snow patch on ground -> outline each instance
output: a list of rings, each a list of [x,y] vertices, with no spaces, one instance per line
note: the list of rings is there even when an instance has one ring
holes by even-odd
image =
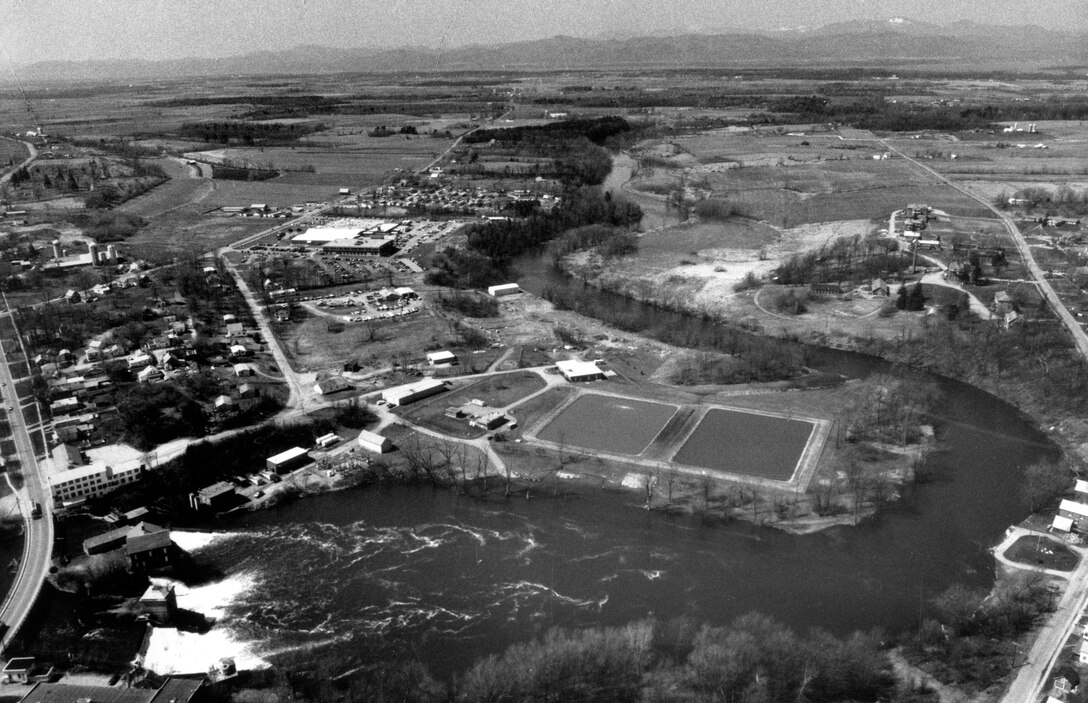
[[[642,474],[634,473],[629,473],[624,476],[621,485],[626,488],[641,489],[645,487],[648,477]]]

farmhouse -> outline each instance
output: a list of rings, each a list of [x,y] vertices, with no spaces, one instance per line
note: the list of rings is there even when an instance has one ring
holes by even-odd
[[[256,371],[252,365],[245,363],[234,364],[233,369],[236,376],[239,377],[256,376]]]
[[[359,446],[364,449],[376,453],[384,453],[390,451],[393,445],[390,439],[380,434],[366,430],[362,430],[357,439]]]
[[[560,361],[556,363],[557,368],[568,382],[580,382],[597,380],[605,377],[604,373],[594,362],[588,362],[576,360],[570,360]]]
[[[302,466],[309,462],[310,458],[306,450],[299,447],[294,447],[266,459],[266,468],[278,474],[286,473]]]
[[[507,284],[494,285],[488,287],[488,294],[494,297],[500,297],[522,293],[522,291],[517,283],[509,283]]]
[[[382,395],[383,399],[391,406],[402,406],[447,390],[445,384],[437,379],[424,379],[418,382],[383,390]]]

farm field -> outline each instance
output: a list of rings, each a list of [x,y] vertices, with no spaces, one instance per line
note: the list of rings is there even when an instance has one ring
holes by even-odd
[[[28,150],[22,143],[5,138],[0,140],[0,168],[4,168],[10,163],[18,163],[29,156]]]
[[[124,241],[119,247],[127,256],[146,259],[153,262],[167,262],[176,257],[197,254],[217,249],[273,225],[277,221],[261,218],[229,218],[215,215],[202,216],[199,211],[201,204],[190,204],[172,210],[155,217],[132,237]]]
[[[436,319],[425,307],[418,315],[387,322],[355,323],[345,325],[340,332],[331,331],[328,318],[306,314],[301,321],[275,325],[274,329],[295,369],[299,371],[318,371],[342,367],[344,363],[354,360],[367,368],[385,367],[397,360],[420,360],[424,350],[455,347],[456,343],[447,326]]]

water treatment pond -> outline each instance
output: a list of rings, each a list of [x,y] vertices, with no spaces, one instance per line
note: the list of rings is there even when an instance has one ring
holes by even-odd
[[[792,475],[814,429],[812,422],[720,408],[710,408],[673,458],[676,463],[776,480],[788,480]]]
[[[544,440],[593,450],[626,455],[637,455],[643,452],[678,410],[677,406],[668,404],[600,394],[591,393],[580,396],[560,412],[538,436]]]

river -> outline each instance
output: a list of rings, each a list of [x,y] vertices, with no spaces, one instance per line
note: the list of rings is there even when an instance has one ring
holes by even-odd
[[[753,609],[769,613],[796,628],[821,627],[841,633],[860,628],[910,629],[927,613],[929,599],[956,582],[987,588],[993,581],[994,564],[988,548],[1000,540],[1006,527],[1029,514],[1019,492],[1022,467],[1056,451],[1016,410],[984,392],[952,381],[931,378],[941,389],[943,449],[931,458],[934,481],[906,488],[903,499],[857,527],[839,527],[803,537],[741,523],[707,526],[696,519],[645,512],[637,494],[608,492],[532,500],[482,501],[431,489],[365,488],[303,500],[274,510],[235,517],[218,525],[221,537],[197,554],[248,586],[228,607],[225,625],[263,657],[290,651],[317,659],[327,647],[374,656],[414,654],[441,676],[457,672],[474,660],[555,625],[619,624],[653,615],[663,618],[684,615],[718,625]],[[522,261],[522,287],[538,293],[546,286],[564,286],[593,300],[594,315],[654,327],[703,329],[710,322],[648,307],[592,289],[550,271],[544,258]],[[810,363],[820,369],[857,377],[891,370],[887,364],[865,356],[828,350],[810,350]]]

